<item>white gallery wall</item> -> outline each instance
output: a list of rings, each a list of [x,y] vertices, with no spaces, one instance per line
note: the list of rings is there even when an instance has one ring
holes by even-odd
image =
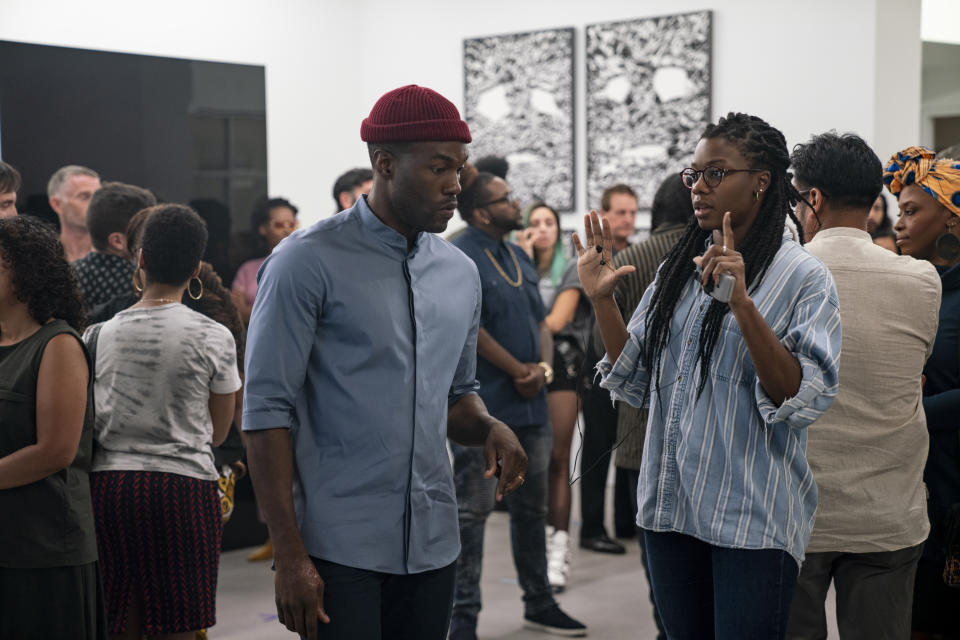
[[[0,1],[0,39],[145,54],[264,65],[266,69],[268,156],[271,195],[284,195],[297,203],[307,224],[333,212],[330,191],[334,178],[348,167],[367,164],[365,148],[359,139],[359,123],[382,92],[410,82],[425,85],[442,92],[463,107],[462,40],[467,37],[569,26],[577,27],[578,210],[597,204],[585,202],[585,133],[583,27],[588,24],[707,9],[714,11],[713,54],[713,118],[732,110],[756,113],[783,130],[791,145],[828,128],[863,134],[883,159],[897,148],[918,142],[920,134],[921,0],[714,0],[675,0],[669,4],[650,0],[554,0],[492,0],[472,5],[411,0],[273,0],[169,0],[161,5],[135,0],[93,0],[83,3],[50,0]],[[70,96],[50,96],[69,105]],[[889,43],[896,42],[894,56],[889,53]]]

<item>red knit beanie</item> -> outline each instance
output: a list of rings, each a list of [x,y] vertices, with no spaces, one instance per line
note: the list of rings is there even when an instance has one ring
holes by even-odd
[[[366,142],[385,143],[440,141],[457,141],[468,143],[472,140],[467,123],[462,120],[455,105],[437,92],[417,85],[407,85],[384,94],[373,107],[368,117],[363,120],[361,127],[361,139]]]

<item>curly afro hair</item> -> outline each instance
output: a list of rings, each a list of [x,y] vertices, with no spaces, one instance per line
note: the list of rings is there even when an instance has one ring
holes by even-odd
[[[158,284],[180,285],[188,281],[201,260],[207,243],[208,235],[206,224],[194,210],[187,206],[178,204],[163,204],[147,209],[146,219],[140,243],[147,280]]]
[[[63,247],[51,227],[33,216],[17,216],[0,220],[0,257],[12,275],[14,296],[28,306],[29,312],[33,319],[42,324],[53,318],[64,320],[78,332],[82,332],[87,324],[81,293],[74,271],[66,259]]]

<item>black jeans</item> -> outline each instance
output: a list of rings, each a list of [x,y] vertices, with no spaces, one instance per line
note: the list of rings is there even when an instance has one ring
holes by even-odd
[[[326,640],[445,640],[452,608],[456,562],[443,568],[416,574],[399,575],[363,570],[312,558],[317,570],[324,582],[324,608],[330,619],[329,624],[319,623],[318,639]]]
[[[582,526],[580,535],[581,539],[597,537],[606,534],[604,523],[604,513],[605,495],[611,451],[616,439],[617,425],[617,411],[613,405],[608,391],[594,384],[592,389],[585,391],[582,408],[584,422],[580,485]]]
[[[808,553],[801,570],[791,608],[787,636],[788,640],[827,640],[827,622],[824,603],[832,580],[836,589],[836,608],[838,631],[842,640],[901,640],[910,637],[914,579],[923,544],[895,551],[866,553],[842,553],[836,552]]]

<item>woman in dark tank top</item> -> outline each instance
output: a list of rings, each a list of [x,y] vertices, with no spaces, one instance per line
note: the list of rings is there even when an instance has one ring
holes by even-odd
[[[16,217],[0,220],[0,515],[0,638],[106,639],[106,629],[88,476],[92,450],[93,412],[90,362],[79,335],[86,321],[75,276],[53,231],[34,217]]]

